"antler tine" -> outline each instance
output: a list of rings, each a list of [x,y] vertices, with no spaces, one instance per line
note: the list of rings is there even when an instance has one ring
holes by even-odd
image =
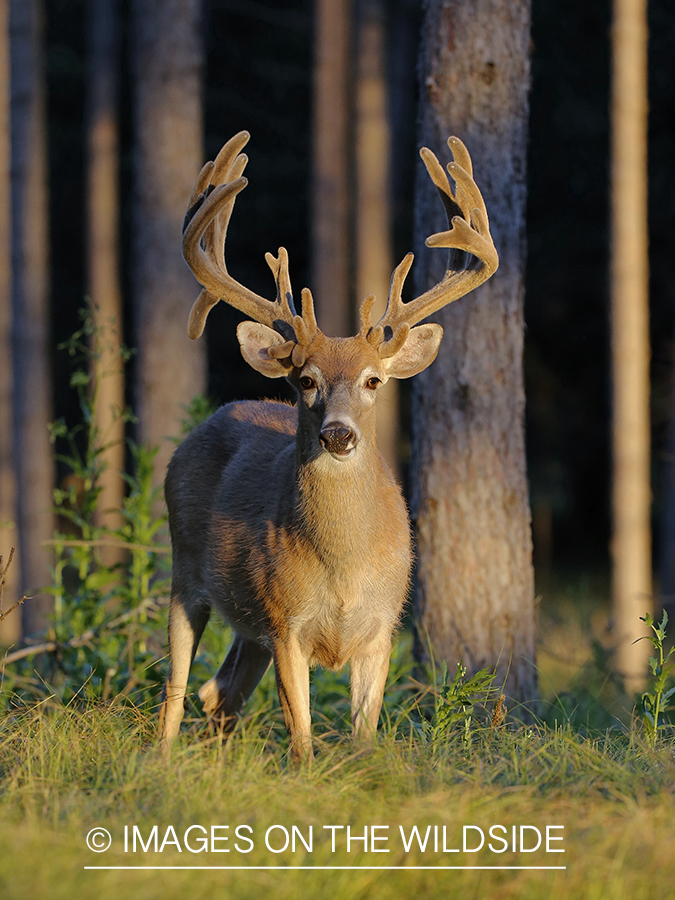
[[[209,310],[221,299],[255,321],[278,330],[281,322],[292,326],[294,312],[291,296],[287,254],[280,249],[279,260],[268,261],[277,281],[277,297],[275,303],[263,298],[235,280],[227,271],[224,253],[225,239],[236,196],[249,183],[242,175],[248,159],[241,151],[250,138],[248,132],[242,131],[229,140],[220,151],[215,161],[204,166],[197,180],[183,228],[183,256],[204,289],[193,306],[188,323],[188,335],[193,339],[201,335]]]
[[[282,312],[281,318],[285,321],[292,321],[296,314],[290,281],[288,253],[284,247],[280,247],[278,251],[278,258],[269,252],[265,254],[266,261],[274,276],[277,287],[277,293],[276,302]]]
[[[372,326],[372,309],[376,299],[376,294],[369,294],[362,302],[359,310],[360,326],[360,334],[364,337],[372,341],[372,334],[374,330]]]
[[[451,253],[446,273],[442,281],[415,299],[404,304],[401,297],[403,283],[412,263],[413,255],[408,254],[394,272],[386,311],[377,326],[370,331],[368,338],[374,337],[382,357],[392,356],[402,343],[403,326],[413,326],[451,302],[463,296],[487,280],[497,269],[499,261],[490,233],[486,207],[482,196],[473,178],[471,158],[464,144],[457,137],[449,137],[448,144],[455,160],[447,165],[457,188],[453,191],[446,174],[435,155],[427,148],[421,148],[420,154],[432,181],[438,190],[447,212],[449,230],[431,235],[425,242],[428,247],[440,247],[459,252]]]
[[[453,160],[466,171],[470,177],[473,177],[473,167],[469,152],[463,142],[455,136],[450,136],[446,142],[453,155]]]
[[[227,232],[237,194],[235,193],[219,210],[205,230],[202,241],[206,254],[213,257],[218,269],[226,271],[224,252]],[[248,162],[246,154],[240,153],[228,167],[222,180],[219,177],[220,171],[218,157],[214,163],[212,178],[216,185],[221,184],[234,184],[241,178]]]

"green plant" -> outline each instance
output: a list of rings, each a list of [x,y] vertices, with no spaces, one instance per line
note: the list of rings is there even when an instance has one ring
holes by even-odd
[[[154,543],[166,519],[155,512],[159,488],[154,487],[153,462],[156,451],[129,443],[133,473],[123,475],[128,488],[122,511],[124,524],[116,531],[96,523],[104,449],[93,413],[99,386],[91,371],[91,340],[95,326],[88,310],[84,310],[83,327],[61,346],[77,363],[69,383],[78,393],[81,422],[70,428],[62,419],[51,426],[51,439],[60,449],[56,456],[65,474],[54,495],[55,511],[61,524],[52,541],[55,557],[50,591],[54,597],[53,622],[44,642],[9,653],[3,661],[5,697],[19,697],[25,702],[51,694],[66,702],[78,697],[104,701],[114,696],[132,696],[135,702],[156,702],[160,677],[159,664],[163,658],[167,583],[161,560],[168,557],[169,547]],[[116,562],[108,563],[102,549],[114,546],[121,550]],[[121,363],[130,355],[123,350]]]
[[[668,616],[664,609],[660,625],[656,625],[652,616],[648,613],[640,618],[652,630],[652,634],[638,640],[648,639],[653,644],[657,655],[649,657],[649,666],[654,680],[651,691],[645,691],[641,697],[643,719],[649,740],[654,747],[660,728],[667,724],[663,720],[663,713],[674,704],[670,702],[675,693],[675,687],[667,688],[668,677],[675,664],[675,660],[671,661],[671,657],[675,651],[675,647],[671,647],[666,655],[664,648]]]
[[[444,660],[441,667],[442,681],[440,689],[435,693],[433,714],[430,721],[423,720],[425,732],[428,740],[434,747],[454,736],[460,735],[465,746],[469,746],[471,742],[473,717],[476,704],[480,702],[484,706],[491,700],[496,699],[501,692],[494,684],[496,673],[489,669],[481,669],[466,680],[467,668],[459,662],[453,680],[449,683],[447,666]]]
[[[15,551],[15,547],[11,547],[7,561],[3,566],[3,558],[0,554],[0,622],[3,620],[23,603],[26,598],[24,595],[7,610],[3,610],[3,596],[7,573],[12,563]]]
[[[208,419],[217,410],[217,404],[208,398],[202,395],[197,395],[191,399],[189,404],[182,406],[183,412],[183,419],[181,423],[180,433],[180,437],[176,438],[176,443],[178,443],[192,431],[196,427]]]

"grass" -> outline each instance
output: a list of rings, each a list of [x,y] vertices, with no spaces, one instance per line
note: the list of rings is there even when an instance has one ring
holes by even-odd
[[[610,625],[609,579],[598,574],[568,573],[556,576],[543,592],[539,613],[537,648],[537,663],[543,715],[548,723],[566,722],[585,734],[630,724],[635,699],[626,695],[622,683],[612,668],[612,631]]]
[[[0,724],[0,825],[4,850],[0,855],[0,889],[7,898],[115,897],[182,898],[195,891],[239,898],[257,898],[269,891],[284,899],[312,892],[327,898],[389,898],[408,891],[411,896],[462,898],[664,898],[673,896],[675,820],[672,814],[675,773],[673,742],[661,737],[653,748],[637,727],[589,738],[569,727],[477,725],[468,745],[461,734],[433,746],[406,718],[392,710],[374,748],[360,748],[328,728],[328,708],[319,719],[319,751],[313,765],[297,771],[288,766],[278,709],[264,696],[227,745],[199,733],[190,723],[168,760],[159,753],[155,740],[156,717],[152,713],[117,704],[69,706],[51,702],[7,714]],[[546,826],[562,826],[564,853],[490,851],[489,829],[511,841],[513,826],[535,826],[545,835]],[[307,842],[313,826],[312,852],[296,837],[296,849],[274,854],[264,846],[266,830],[275,825],[298,829]],[[230,853],[191,853],[185,846],[185,829],[194,826],[187,839],[194,848],[212,825],[225,826]],[[245,870],[104,871],[84,869],[91,865],[244,866]],[[155,824],[162,852],[124,852],[124,828],[136,825],[146,845]],[[478,852],[443,853],[443,826],[448,848],[462,849],[462,827],[476,825],[486,834],[486,846]],[[99,825],[109,830],[114,843],[100,855],[87,849],[86,834]],[[525,869],[421,870],[413,866],[553,866],[566,866],[563,872]],[[346,844],[347,825],[352,836],[381,825],[375,836],[389,838],[373,846],[390,852],[363,851],[363,841]],[[415,824],[422,836],[432,826],[425,853],[414,842],[406,853],[399,828],[408,840]],[[326,685],[342,719],[343,705],[339,683]],[[339,825],[334,853],[327,825]],[[401,866],[404,870],[370,870],[366,866]],[[434,826],[438,826],[439,852],[433,850]],[[285,833],[276,827],[271,840],[281,842]],[[479,837],[477,829],[468,829],[469,840]]]

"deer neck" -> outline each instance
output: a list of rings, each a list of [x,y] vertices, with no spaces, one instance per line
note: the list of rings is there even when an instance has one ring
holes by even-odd
[[[380,508],[378,500],[383,478],[391,478],[379,454],[373,434],[366,446],[366,439],[362,440],[356,458],[344,461],[334,459],[326,452],[312,458],[304,458],[300,452],[297,458],[297,514],[301,521],[302,530],[325,562],[333,561],[336,568],[362,550],[367,539],[364,533],[368,531]]]

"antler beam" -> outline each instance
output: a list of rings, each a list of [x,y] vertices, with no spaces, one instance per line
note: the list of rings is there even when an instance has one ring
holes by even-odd
[[[265,258],[275,277],[277,288],[276,301],[269,301],[239,283],[227,271],[224,254],[226,235],[236,196],[249,183],[242,175],[249,158],[241,152],[251,136],[243,130],[229,140],[222,148],[214,162],[208,162],[201,170],[191,197],[183,228],[183,256],[203,288],[192,308],[188,325],[188,336],[194,340],[202,334],[206,318],[211,308],[221,299],[255,321],[277,329],[280,323],[293,324],[296,313],[293,303],[286,250],[281,247],[277,258],[268,253]]]
[[[419,151],[433,183],[437,187],[448,216],[449,230],[431,235],[426,240],[426,246],[452,250],[445,277],[437,285],[406,304],[401,299],[403,284],[413,261],[413,253],[408,254],[393,273],[387,308],[383,316],[374,328],[369,328],[369,312],[362,325],[370,342],[380,347],[380,356],[387,357],[393,355],[405,340],[409,328],[453,301],[463,296],[490,278],[499,265],[499,259],[491,236],[485,202],[473,178],[472,163],[467,149],[458,137],[450,137],[447,142],[454,158],[446,167],[455,184],[454,192],[445,172],[434,153],[426,147]]]

